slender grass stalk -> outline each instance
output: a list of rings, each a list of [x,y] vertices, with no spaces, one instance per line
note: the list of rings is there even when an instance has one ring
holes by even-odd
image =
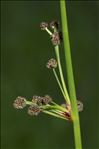
[[[45,29],[49,35],[53,35],[52,34],[49,29],[48,31],[48,29],[49,28],[45,28]]]
[[[68,83],[70,96],[72,107],[72,112],[73,124],[74,132],[75,144],[75,148],[78,149],[82,149],[81,134],[80,129],[80,125],[78,112],[77,107],[76,95],[75,86],[73,73],[72,62],[71,58],[70,45],[69,39],[68,28],[67,21],[66,6],[65,0],[60,0],[61,17],[62,24],[63,36],[64,43],[65,55],[66,63],[67,73]]]
[[[44,105],[43,105],[39,108],[42,108],[44,110],[48,109],[53,110],[51,109],[58,110],[64,112],[69,112],[66,110],[67,109],[59,105],[52,101],[51,103],[54,105],[48,105],[50,104]],[[34,103],[30,101],[26,101],[27,106],[28,105],[30,105],[34,104]]]
[[[70,105],[70,100],[66,87],[64,78],[62,69],[60,59],[59,50],[59,46],[57,46],[59,45],[55,46],[55,51],[58,63],[58,66],[61,80],[64,91],[66,98],[65,97],[66,102]]]
[[[57,74],[54,68],[53,71],[53,72],[57,82],[63,95],[66,100],[66,96],[63,89],[59,79]]]
[[[63,117],[58,115],[55,113],[48,111],[44,110],[43,113],[45,113],[55,117],[60,118],[65,120],[67,119]]]

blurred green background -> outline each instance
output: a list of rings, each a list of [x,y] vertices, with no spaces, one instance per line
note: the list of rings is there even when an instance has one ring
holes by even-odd
[[[74,141],[73,134],[72,123],[48,116],[48,115],[41,114],[37,117],[32,117],[27,114],[27,108],[23,110],[15,110],[12,105],[14,100],[17,96],[23,96],[27,98],[31,99],[34,94],[44,96],[42,95],[48,94],[54,98],[55,98],[57,103],[61,103],[64,102],[63,98],[52,73],[52,72],[46,69],[45,65],[48,59],[55,56],[54,49],[50,42],[49,37],[46,32],[41,31],[39,26],[40,22],[45,21],[60,20],[60,12],[59,1],[2,1],[1,4],[1,49],[1,94],[1,146],[2,149],[74,149]],[[99,1],[70,1],[72,2],[67,1],[68,18],[69,32],[70,36],[71,48],[74,71],[77,94],[78,99],[82,101],[84,105],[84,111],[80,114],[82,137],[83,145],[83,149],[99,149],[98,138],[99,127],[98,120],[98,84],[98,44],[99,40],[98,35],[99,27],[99,17],[98,13],[99,7]],[[64,73],[66,77],[63,47],[62,45],[61,56]]]

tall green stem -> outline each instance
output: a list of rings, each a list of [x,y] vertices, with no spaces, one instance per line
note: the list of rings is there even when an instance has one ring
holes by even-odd
[[[75,86],[73,73],[72,62],[71,58],[70,45],[69,39],[68,28],[67,21],[66,6],[65,0],[60,0],[61,17],[62,23],[63,36],[64,44],[65,54],[66,64],[67,72],[68,82],[70,97],[72,106],[72,110],[73,124],[74,131],[75,143],[75,148],[78,149],[82,149],[81,137],[80,126],[79,117],[77,107],[76,95]]]

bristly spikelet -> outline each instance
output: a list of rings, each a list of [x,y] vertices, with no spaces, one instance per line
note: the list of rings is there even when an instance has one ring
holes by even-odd
[[[47,68],[52,69],[57,67],[57,61],[53,58],[49,60],[46,65]]]
[[[18,96],[14,102],[13,104],[14,108],[19,109],[23,109],[26,105],[26,99],[24,97]]]
[[[38,105],[31,105],[28,109],[28,114],[32,116],[36,116],[42,111]]]

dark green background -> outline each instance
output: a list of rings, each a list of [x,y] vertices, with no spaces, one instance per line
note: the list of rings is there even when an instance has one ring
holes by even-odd
[[[1,60],[1,73],[2,77],[1,84],[1,117],[2,123],[1,132],[2,140],[1,148],[4,149],[74,149],[74,141],[73,134],[72,123],[48,116],[48,115],[41,114],[37,117],[30,117],[27,113],[27,108],[23,110],[15,110],[12,105],[14,99],[18,96],[23,96],[27,98],[31,99],[34,94],[41,95],[49,94],[56,99],[57,103],[62,103],[64,101],[56,82],[52,72],[46,69],[45,65],[48,59],[48,58],[55,57],[54,50],[53,46],[51,44],[50,39],[46,32],[41,31],[39,27],[40,22],[45,21],[49,22],[56,19],[60,21],[60,12],[59,1],[15,1],[2,1],[1,6],[1,35],[2,39]],[[69,32],[70,37],[72,57],[74,70],[76,87],[77,91],[77,95],[78,99],[82,101],[84,105],[84,111],[80,114],[82,137],[83,145],[83,149],[99,149],[98,138],[99,127],[98,122],[98,91],[97,87],[98,83],[98,73],[97,75],[98,67],[98,50],[99,40],[98,36],[99,26],[99,17],[98,13],[99,7],[99,2],[95,1],[91,2],[77,1],[67,2]],[[63,48],[62,46],[61,52],[61,56],[64,73],[66,77],[66,75]]]

